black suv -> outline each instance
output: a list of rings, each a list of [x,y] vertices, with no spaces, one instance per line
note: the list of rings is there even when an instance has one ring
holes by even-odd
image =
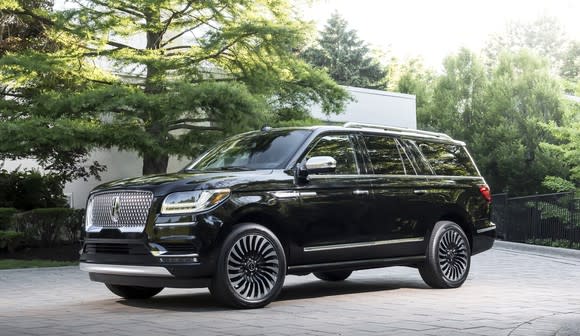
[[[91,280],[105,283],[112,292],[124,298],[148,298],[158,293],[165,287],[207,287],[218,300],[236,307],[253,308],[265,306],[277,297],[287,274],[304,275],[311,273],[324,281],[343,281],[355,270],[400,265],[417,267],[426,284],[436,288],[460,287],[468,276],[471,255],[490,249],[495,238],[495,226],[490,221],[491,192],[463,144],[444,134],[360,123],[348,123],[343,126],[328,126],[264,129],[235,136],[208,151],[179,173],[120,180],[102,185],[91,192],[87,205],[86,230],[81,255],[81,269],[89,273]]]

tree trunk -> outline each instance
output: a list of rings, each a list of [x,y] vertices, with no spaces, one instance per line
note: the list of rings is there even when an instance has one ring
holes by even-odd
[[[167,172],[169,157],[167,154],[159,154],[143,153],[143,167],[142,171],[143,175],[158,174],[163,174]]]

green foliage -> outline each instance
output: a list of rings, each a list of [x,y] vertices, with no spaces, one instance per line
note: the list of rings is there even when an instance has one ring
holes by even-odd
[[[572,182],[560,177],[554,176],[546,176],[542,182],[542,186],[543,186],[549,190],[555,192],[568,192],[576,190],[576,186]]]
[[[565,34],[564,29],[557,18],[548,16],[541,16],[531,22],[521,22],[513,21],[508,24],[504,32],[498,34],[492,35],[484,50],[486,58],[486,62],[490,65],[496,64],[502,53],[517,53],[525,49],[532,51],[537,55],[541,55],[547,59],[553,69],[559,69],[566,44]]]
[[[302,56],[306,61],[315,66],[326,70],[330,76],[340,84],[344,85],[374,89],[385,89],[387,84],[387,70],[378,60],[370,55],[370,51],[368,45],[362,40],[358,36],[356,31],[348,29],[348,22],[337,13],[333,13],[327,23],[323,31],[320,32],[320,36],[317,41],[316,45],[307,49],[303,52]]]
[[[31,268],[44,267],[54,267],[71,266],[78,265],[78,261],[65,261],[45,260],[35,259],[31,260],[9,259],[0,259],[0,270],[11,269]]]
[[[557,152],[544,150],[543,142],[554,143],[555,137],[544,129],[542,123],[550,122],[556,125],[562,125],[565,121],[564,115],[567,109],[558,80],[551,75],[548,63],[524,50],[516,53],[502,53],[493,68],[486,68],[478,56],[466,49],[462,49],[455,55],[449,56],[444,63],[444,73],[435,79],[431,97],[428,90],[424,90],[427,103],[425,107],[417,110],[419,128],[423,128],[446,132],[456,138],[466,141],[483,175],[491,186],[494,192],[509,192],[516,195],[530,194],[541,190],[541,183],[547,175],[557,176],[565,178],[573,167],[560,164]]]
[[[0,208],[0,230],[6,230],[10,227],[12,222],[12,218],[18,211],[17,209],[13,208]]]
[[[425,115],[425,114],[432,97],[434,75],[430,70],[425,68],[420,59],[412,59],[399,67],[399,76],[394,90],[397,92],[416,95],[416,103],[417,115],[422,115],[417,119],[424,120],[429,117]]]
[[[22,245],[25,240],[25,234],[20,232],[12,231],[0,231],[0,250],[7,249],[9,253],[13,253],[16,250]]]
[[[569,240],[563,239],[554,240],[550,239],[530,239],[525,242],[529,244],[530,244],[546,246],[554,247],[569,248],[576,249],[580,249],[580,243],[578,242],[574,242]]]
[[[279,119],[288,108],[304,112],[311,103],[320,103],[325,113],[336,113],[343,110],[348,94],[320,70],[314,69],[297,57],[295,51],[304,43],[310,27],[297,18],[286,1],[255,1],[237,0],[194,2],[183,0],[164,0],[152,2],[148,0],[124,1],[74,0],[75,5],[55,13],[23,9],[12,11],[14,15],[40,19],[47,27],[49,36],[55,36],[62,47],[52,52],[31,51],[8,54],[0,60],[0,79],[10,84],[9,93],[21,99],[3,99],[0,106],[0,156],[14,158],[29,157],[40,158],[44,165],[58,171],[74,166],[67,176],[68,180],[98,174],[105,167],[85,161],[90,149],[115,147],[137,151],[144,158],[143,174],[165,172],[169,155],[194,156],[209,144],[226,135],[258,127],[266,121]]]
[[[573,83],[580,83],[580,41],[572,41],[568,46],[563,55],[562,60],[562,65],[560,69],[560,76],[565,79]],[[568,93],[574,94],[576,92],[572,91]],[[580,92],[577,93],[580,94]]]
[[[36,171],[32,170],[7,172],[6,170],[0,170],[0,207],[12,207],[21,210],[28,210],[36,208],[57,207],[66,205],[66,201],[63,194],[63,183],[59,175],[43,175]]]
[[[67,208],[45,208],[43,209],[35,209],[15,215],[14,220],[17,231],[25,233],[26,236],[34,240],[38,240],[44,246],[52,246],[64,237],[66,240],[73,241],[79,238],[79,234],[83,224],[83,219],[82,210],[78,210]]]

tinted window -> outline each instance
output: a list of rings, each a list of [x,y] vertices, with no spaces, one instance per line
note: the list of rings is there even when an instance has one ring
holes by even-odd
[[[232,137],[209,151],[196,162],[187,168],[196,170],[259,169],[278,169],[283,168],[292,155],[293,155],[311,132],[307,130],[280,130],[268,132],[259,132]]]
[[[349,136],[347,135],[328,135],[319,139],[308,153],[306,159],[316,156],[329,156],[334,158],[337,162],[336,168],[335,172],[330,174],[358,174],[358,170],[353,145]]]
[[[404,153],[397,143],[397,141],[393,138],[385,136],[363,136],[372,166],[375,174],[405,175],[408,169],[410,174],[414,174],[413,170],[408,162],[406,167],[404,161]]]
[[[407,139],[399,139],[399,143],[401,144],[405,151],[409,159],[416,170],[416,174],[423,175],[431,175],[434,174],[426,160],[421,153],[417,145],[413,140]]]
[[[472,161],[463,147],[458,145],[438,143],[432,143],[417,141],[416,142],[419,148],[427,160],[434,171],[434,173],[438,175],[457,176],[477,176],[478,174],[476,169]]]

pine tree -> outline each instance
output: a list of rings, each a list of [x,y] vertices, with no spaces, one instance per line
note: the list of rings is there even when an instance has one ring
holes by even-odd
[[[311,64],[326,70],[333,79],[339,84],[344,85],[376,89],[382,89],[386,88],[387,80],[387,72],[380,62],[371,56],[368,45],[358,37],[356,30],[348,29],[348,25],[347,21],[335,12],[331,16],[317,41],[316,45],[303,51],[302,57]]]

